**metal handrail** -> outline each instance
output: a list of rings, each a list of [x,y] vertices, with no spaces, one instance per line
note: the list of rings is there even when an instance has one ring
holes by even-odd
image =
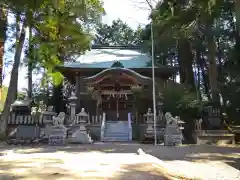
[[[129,111],[128,116],[128,121],[129,135],[129,139],[131,142],[132,138],[132,127],[131,118],[131,114]]]
[[[101,141],[105,140],[104,139],[105,126],[106,122],[106,113],[103,113],[102,119],[101,130]]]

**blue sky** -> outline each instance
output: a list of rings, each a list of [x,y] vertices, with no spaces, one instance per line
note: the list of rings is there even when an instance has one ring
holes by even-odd
[[[106,14],[102,19],[103,23],[111,24],[112,21],[117,19],[119,18],[131,26],[131,27],[135,29],[139,25],[144,26],[149,22],[148,18],[150,10],[145,0],[103,0],[106,13]],[[19,72],[18,89],[26,88],[27,86],[27,82],[26,77],[27,73],[25,67],[21,67]],[[10,79],[10,67],[8,67],[5,71],[7,72],[5,78],[4,76],[3,84],[7,86],[8,86]],[[8,53],[7,57],[4,58],[12,58],[13,60],[13,55]],[[36,76],[32,78],[36,79]]]

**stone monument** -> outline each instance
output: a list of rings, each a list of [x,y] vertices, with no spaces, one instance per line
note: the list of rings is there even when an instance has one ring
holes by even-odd
[[[206,106],[208,107],[204,107],[203,112],[203,116],[204,126],[206,123],[206,127],[204,127],[204,129],[211,130],[219,130],[223,128],[223,124],[221,122],[220,112],[220,108],[212,106]]]
[[[66,143],[67,133],[67,128],[64,126],[65,114],[64,112],[60,112],[58,116],[57,117],[53,117],[53,125],[51,129],[49,137],[49,142],[48,140],[49,145],[64,145]]]
[[[168,146],[177,145],[181,145],[182,143],[183,138],[182,131],[183,127],[181,127],[180,128],[179,123],[181,124],[185,123],[182,121],[181,122],[179,117],[173,118],[171,114],[171,113],[168,112],[165,114],[166,124],[164,135],[164,145]]]
[[[80,113],[76,115],[78,116],[77,117],[74,123],[75,127],[77,124],[79,127],[79,129],[75,132],[72,134],[71,142],[74,143],[89,144],[93,142],[87,131],[86,126],[87,123],[89,118],[89,115],[86,113],[84,108],[82,108]]]

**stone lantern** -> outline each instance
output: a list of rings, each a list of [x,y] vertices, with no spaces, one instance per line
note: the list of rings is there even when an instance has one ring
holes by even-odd
[[[153,118],[154,120],[154,115],[149,107],[147,114],[146,112],[145,116],[147,121],[146,122],[147,124],[147,128],[145,132],[144,137],[143,143],[153,143],[154,141],[154,130],[153,128],[154,122]]]
[[[86,125],[89,119],[89,115],[86,113],[84,108],[82,108],[80,113],[76,115],[78,116],[77,117],[75,121],[75,125],[79,125],[79,130],[84,133],[87,133],[86,129]]]
[[[72,139],[72,143],[75,143],[88,144],[93,142],[87,131],[86,126],[87,123],[89,119],[89,115],[86,113],[84,108],[82,108],[80,113],[76,115],[78,116],[77,117],[75,121],[75,125],[79,125],[79,129],[74,133],[73,132]]]
[[[76,96],[75,92],[72,92],[70,98],[68,98],[69,102],[70,112],[70,118],[71,124],[75,122],[76,116],[76,102],[78,98]]]

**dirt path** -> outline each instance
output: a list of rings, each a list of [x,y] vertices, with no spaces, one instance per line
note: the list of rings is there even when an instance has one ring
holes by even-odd
[[[165,179],[162,173],[158,169],[156,165],[155,166],[146,158],[135,154],[127,153],[115,153],[107,154],[99,152],[94,152],[70,153],[66,152],[48,153],[44,153],[18,154],[12,152],[8,152],[8,153],[0,158],[0,174],[2,174],[3,179],[27,179],[31,180],[40,179],[87,179],[91,180],[96,179],[145,179],[143,180],[151,179],[158,180]]]
[[[189,178],[196,179],[223,180],[227,179],[236,180],[240,179],[239,165],[240,157],[240,148],[203,146],[169,147],[155,147],[137,144],[113,143],[100,143],[92,145],[78,145],[63,147],[54,147],[44,146],[32,148],[26,147],[17,147],[7,146],[0,148],[0,180],[11,179],[29,179],[33,180],[38,179],[96,179],[100,180],[103,179],[142,179],[146,180],[151,179],[155,180],[168,179],[174,179],[172,175],[183,175]],[[150,155],[142,154],[138,155],[136,151],[140,148]]]

